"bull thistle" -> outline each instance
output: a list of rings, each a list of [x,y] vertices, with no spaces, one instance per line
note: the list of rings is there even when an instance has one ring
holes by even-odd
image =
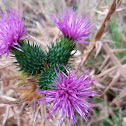
[[[16,60],[15,64],[24,75],[24,72],[27,76],[31,76],[36,78],[36,82],[34,86],[29,90],[16,90],[24,94],[24,99],[27,100],[34,98],[34,94],[37,102],[41,104],[51,104],[52,106],[48,118],[54,114],[58,109],[61,113],[61,117],[59,121],[59,125],[62,125],[63,119],[66,116],[68,120],[71,120],[72,124],[76,123],[75,113],[82,117],[85,121],[88,121],[88,117],[92,117],[91,116],[90,112],[93,112],[93,104],[88,102],[87,99],[90,100],[90,97],[98,96],[98,90],[94,90],[96,86],[93,84],[95,80],[91,76],[89,72],[85,72],[79,79],[78,74],[74,74],[72,70],[69,68],[67,66],[72,58],[73,54],[71,53],[76,47],[76,43],[81,43],[85,44],[90,43],[86,40],[92,36],[93,30],[96,24],[91,22],[91,20],[85,13],[82,17],[80,14],[76,14],[74,9],[63,9],[59,16],[56,11],[55,16],[52,15],[50,16],[53,21],[60,30],[63,35],[60,40],[58,37],[56,44],[52,43],[47,52],[34,42],[31,44],[25,40],[29,36],[23,37],[27,31],[28,25],[25,29],[25,21],[22,17],[22,14],[10,9],[7,12],[7,16],[1,12],[0,15],[0,57],[6,53],[8,57],[9,53],[11,52]]]

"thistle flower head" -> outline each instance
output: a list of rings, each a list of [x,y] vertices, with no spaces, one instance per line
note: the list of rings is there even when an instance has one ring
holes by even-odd
[[[91,19],[84,14],[83,16],[79,16],[81,15],[79,14],[76,15],[74,9],[69,9],[65,10],[65,8],[58,16],[57,12],[55,12],[55,16],[51,15],[51,18],[56,25],[58,27],[65,37],[67,37],[73,40],[78,43],[90,43],[85,40],[89,38],[92,36],[90,36],[92,32],[90,31],[95,27],[96,23],[92,24]]]
[[[17,47],[20,47],[19,42],[19,40],[23,40],[24,39],[23,37],[27,30],[27,27],[25,30],[25,20],[22,19],[22,14],[20,13],[19,15],[18,12],[14,11],[13,12],[10,8],[6,13],[5,15],[3,12],[0,12],[0,56],[1,56],[6,53],[7,53],[7,54],[6,58],[8,55],[11,47],[15,48],[21,51],[22,50]]]
[[[61,114],[59,125],[61,125],[63,120],[65,116],[69,119],[67,120],[71,120],[74,125],[75,121],[76,123],[75,112],[80,116],[86,121],[88,121],[88,117],[89,117],[93,116],[89,113],[94,111],[93,110],[91,107],[96,106],[88,102],[88,100],[91,100],[90,96],[100,96],[96,93],[98,93],[98,89],[97,91],[93,91],[93,89],[97,86],[93,85],[94,79],[92,79],[88,71],[87,71],[79,78],[78,79],[78,74],[74,75],[73,71],[69,70],[68,72],[67,70],[67,74],[63,73],[60,69],[58,73],[55,69],[56,74],[58,79],[55,79],[55,84],[53,84],[49,87],[53,90],[44,90],[46,91],[37,90],[38,94],[42,94],[46,96],[36,100],[40,102],[40,104],[51,104],[53,105],[47,118],[48,118],[58,110],[62,113]]]

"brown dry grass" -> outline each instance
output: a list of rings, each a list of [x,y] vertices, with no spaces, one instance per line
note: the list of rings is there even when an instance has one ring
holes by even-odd
[[[126,66],[123,62],[126,58],[125,56],[121,59],[118,58],[117,54],[121,52],[125,52],[126,50],[125,48],[120,49],[116,48],[113,48],[112,43],[116,43],[110,37],[112,33],[109,30],[109,23],[113,18],[113,14],[116,14],[117,18],[117,23],[123,24],[122,28],[119,27],[123,33],[123,34],[120,33],[122,37],[122,41],[125,41],[125,37],[126,31],[124,27],[126,24],[123,23],[126,21],[126,5],[125,7],[126,1],[124,0],[114,0],[110,1],[104,0],[59,0],[22,0],[0,0],[0,9],[5,12],[9,8],[15,9],[23,12],[24,17],[31,22],[27,33],[34,35],[29,39],[30,42],[35,41],[39,44],[46,50],[47,44],[48,46],[52,40],[54,43],[58,35],[61,35],[57,27],[55,27],[49,17],[49,13],[54,13],[56,9],[58,12],[63,8],[75,6],[78,6],[77,11],[78,12],[82,13],[86,11],[91,16],[93,20],[98,22],[97,27],[99,30],[95,35],[88,47],[84,45],[80,44],[77,45],[77,52],[75,56],[75,60],[73,63],[76,70],[81,67],[80,71],[84,71],[86,69],[92,69],[92,75],[96,78],[98,87],[101,91],[101,102],[97,102],[97,109],[100,109],[100,112],[95,114],[93,119],[89,119],[87,125],[83,122],[78,122],[78,126],[86,125],[88,126],[106,126],[101,124],[101,122],[111,119],[110,116],[113,117],[114,111],[112,110],[117,109],[119,113],[115,120],[119,119],[120,123],[112,122],[110,124],[114,126],[123,125],[123,121],[125,118],[125,109],[122,110],[122,107],[125,107],[126,83]],[[17,71],[12,63],[13,60],[8,57],[6,61],[0,61],[0,126],[33,126],[56,126],[58,121],[58,114],[51,118],[47,120],[45,117],[47,108],[41,105],[35,106],[33,102],[29,103],[22,100],[21,93],[23,89],[17,91],[18,85],[15,85],[20,81],[21,77]],[[69,126],[69,124],[66,120],[63,125],[65,126]],[[30,91],[32,92],[34,87],[30,87]],[[115,96],[111,95],[109,92],[113,93]],[[88,63],[91,59],[92,64]],[[24,86],[20,86],[21,89]],[[30,82],[28,80],[27,84]],[[123,117],[122,112],[124,115]]]

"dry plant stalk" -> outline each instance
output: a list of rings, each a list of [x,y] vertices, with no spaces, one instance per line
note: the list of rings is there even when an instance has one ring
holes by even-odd
[[[113,1],[108,12],[108,13],[105,18],[100,28],[95,35],[87,50],[83,56],[82,54],[82,58],[81,56],[82,60],[81,63],[79,65],[77,70],[84,64],[91,54],[93,50],[95,47],[96,42],[100,39],[104,31],[107,26],[108,22],[109,22],[112,15],[115,11],[117,7],[120,3],[122,0],[113,0]]]
[[[95,47],[96,42],[100,39],[104,31],[107,26],[107,25],[109,22],[112,15],[116,10],[117,6],[123,1],[121,0],[113,0],[108,12],[108,13],[105,18],[100,28],[96,34],[95,35],[86,52],[81,57],[82,60],[77,69],[77,70],[81,68],[79,67],[83,67],[82,66],[87,60],[89,58]],[[113,61],[114,60],[114,66],[115,64],[115,66],[107,70],[105,71],[107,72],[102,73],[96,77],[104,76],[102,75],[104,75],[110,71],[117,69],[117,71],[116,78],[112,80],[112,81],[109,86],[108,86],[104,92],[104,93],[114,85],[118,80],[121,74],[126,80],[125,74],[122,74],[125,73],[123,69],[122,71],[122,67],[124,67],[122,65],[115,56],[116,55],[112,54],[114,55],[114,59],[113,58],[113,56],[109,58]],[[117,98],[114,99],[111,105],[116,102],[118,98],[122,97],[124,97],[124,93],[125,89],[124,89]],[[111,53],[114,53],[114,50],[110,50],[109,46],[106,43],[105,47],[106,45],[107,49],[108,47]],[[121,70],[123,73],[119,72],[119,70],[121,67]],[[115,62],[116,59],[117,62]],[[120,50],[119,51],[120,53]],[[122,95],[123,93],[123,96]]]
[[[121,92],[111,103],[110,105],[112,105],[116,103],[117,101],[118,103],[118,99],[120,99],[124,97],[125,95],[126,97],[126,89],[125,87],[123,91],[121,91]]]
[[[0,104],[10,104],[8,105],[12,104],[10,105],[15,104],[19,104],[23,102],[24,102],[24,100],[18,99],[18,100],[8,96],[3,96],[1,97],[0,98]]]
[[[105,75],[118,68],[118,66],[114,66],[110,68],[101,73],[96,76],[96,78],[99,78]]]
[[[122,65],[115,55],[113,53],[112,49],[110,49],[110,47],[106,44],[104,44],[103,48],[105,51],[107,55],[109,55],[112,62],[115,66],[112,68],[116,67],[114,68],[117,68],[116,74],[114,78],[110,84],[109,85],[104,92],[105,93],[109,88],[110,90],[110,86],[111,88],[118,80],[121,75],[126,81],[126,77],[125,74],[126,76],[125,65]]]

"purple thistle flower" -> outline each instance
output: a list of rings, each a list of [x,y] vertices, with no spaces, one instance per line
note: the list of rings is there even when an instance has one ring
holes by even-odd
[[[53,21],[57,26],[63,34],[64,36],[69,38],[73,40],[78,43],[85,43],[85,44],[90,43],[84,40],[87,39],[91,37],[93,35],[90,34],[94,32],[91,32],[91,30],[95,27],[96,23],[92,24],[91,19],[84,14],[83,16],[80,16],[80,14],[76,15],[74,9],[69,9],[65,10],[65,8],[58,16],[57,12],[55,12],[55,16],[51,15],[51,18]],[[92,35],[91,36],[90,36],[88,35]]]
[[[22,40],[28,37],[24,37],[23,39],[24,34],[27,32],[27,28],[25,28],[25,21],[26,20],[22,19],[22,14],[20,13],[19,15],[18,12],[14,11],[13,12],[10,8],[6,13],[7,13],[7,17],[3,12],[0,12],[0,56],[4,55],[3,54],[7,53],[7,54],[6,58],[9,54],[11,46],[12,47],[17,49],[21,51],[23,51],[19,48],[17,47],[20,47],[19,42],[19,40]]]
[[[88,121],[88,117],[92,117],[93,116],[89,113],[92,112],[94,112],[92,108],[91,107],[95,106],[95,105],[88,102],[87,100],[91,100],[90,96],[100,96],[96,93],[98,93],[98,89],[97,91],[93,91],[94,87],[95,88],[97,87],[93,84],[94,80],[95,79],[92,79],[88,71],[86,71],[79,79],[78,76],[78,72],[74,77],[74,74],[72,70],[67,71],[67,75],[64,73],[59,69],[59,73],[58,73],[55,68],[55,71],[58,79],[55,79],[55,84],[53,84],[49,87],[53,90],[44,90],[46,91],[37,90],[37,93],[41,95],[46,95],[46,96],[39,99],[36,101],[40,101],[40,104],[51,104],[53,105],[47,118],[48,118],[57,111],[60,110],[61,114],[59,125],[61,125],[64,117],[66,116],[69,119],[67,120],[71,120],[73,124],[76,122],[76,119],[74,114],[75,112],[80,116],[87,122]]]

